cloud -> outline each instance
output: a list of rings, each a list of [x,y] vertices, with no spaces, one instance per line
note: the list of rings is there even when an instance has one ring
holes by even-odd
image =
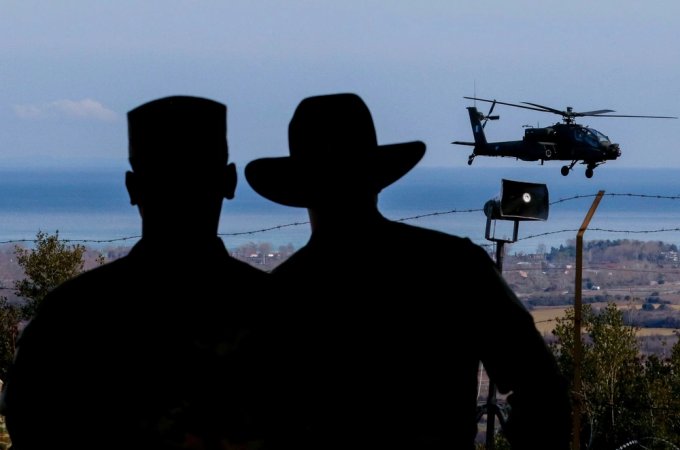
[[[38,105],[24,104],[26,105],[15,105],[14,108],[15,113],[18,117],[26,119],[37,119],[62,116],[82,118],[104,121],[112,121],[117,118],[117,114],[113,111],[108,109],[99,102],[90,98],[79,100],[71,100],[65,99]]]

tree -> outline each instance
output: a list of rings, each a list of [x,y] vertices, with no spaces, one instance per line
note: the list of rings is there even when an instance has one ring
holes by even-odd
[[[79,244],[69,245],[59,239],[58,230],[53,236],[38,230],[33,249],[27,249],[16,245],[15,254],[19,265],[23,268],[26,278],[15,283],[15,288],[18,296],[23,297],[25,301],[21,308],[21,315],[23,319],[30,319],[35,313],[42,300],[48,292],[65,281],[82,272],[84,265],[83,257],[87,248]],[[100,257],[99,263],[104,262]]]
[[[11,364],[14,356],[16,339],[20,315],[19,308],[9,303],[6,297],[0,297],[0,379],[5,380],[9,367]]]
[[[542,243],[539,243],[537,246],[536,250],[536,254],[543,255],[545,255],[547,252],[547,248],[546,244]]]
[[[639,414],[638,408],[640,402],[635,397],[633,389],[636,385],[637,377],[643,370],[638,357],[639,351],[636,335],[636,329],[625,324],[622,313],[614,303],[610,303],[597,314],[591,315],[585,326],[592,343],[585,357],[584,365],[590,369],[589,383],[584,385],[584,393],[593,415],[597,418],[595,434],[598,441],[602,442],[602,448],[614,447],[637,433],[635,425],[636,418]]]
[[[581,389],[573,394],[581,397],[584,431],[585,435],[582,440],[589,443],[588,448],[614,448],[632,436],[638,436],[647,431],[639,421],[641,405],[645,403],[640,397],[642,390],[640,386],[644,379],[644,367],[639,356],[639,350],[635,334],[635,328],[625,325],[622,312],[612,302],[596,313],[589,305],[585,305],[582,312],[582,321],[586,336],[584,340],[581,367]],[[551,345],[563,374],[571,380],[574,368],[573,350],[574,346],[574,312],[572,307],[563,318],[557,320],[557,325],[553,333],[557,339]]]
[[[13,359],[20,320],[29,320],[35,313],[42,300],[49,291],[65,281],[82,272],[85,263],[83,259],[86,249],[83,245],[68,245],[59,239],[58,230],[53,236],[39,230],[36,236],[33,249],[28,249],[18,246],[14,247],[18,265],[24,270],[25,278],[14,283],[17,296],[23,297],[24,303],[18,306],[9,303],[6,297],[0,297],[0,380],[4,378]],[[101,255],[96,260],[100,264],[104,263]]]

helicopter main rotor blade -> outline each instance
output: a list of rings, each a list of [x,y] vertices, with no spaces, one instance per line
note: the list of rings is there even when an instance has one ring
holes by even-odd
[[[524,104],[519,104],[504,102],[499,101],[495,100],[484,99],[475,97],[464,97],[464,98],[506,105],[521,108],[543,112],[549,112],[566,117],[574,117],[580,114],[566,111],[562,111],[546,106],[528,102],[521,102]],[[525,106],[530,105],[532,106]]]
[[[623,115],[601,114],[587,114],[587,115],[595,117],[620,117],[641,118],[661,118],[674,119],[678,119],[678,117],[670,116],[663,116],[641,115]]]
[[[542,108],[541,109],[533,107],[522,105],[510,103],[494,100],[485,99],[474,97],[470,97],[464,96],[463,98],[481,101],[499,104],[516,107],[527,109],[536,110],[545,112],[546,110]]]
[[[616,112],[613,110],[605,109],[603,110],[597,110],[593,111],[581,112],[574,113],[574,114],[578,114],[580,116],[593,116],[602,114],[607,113]]]
[[[543,108],[548,111],[561,115],[565,117],[578,117],[595,115],[607,113],[616,112],[614,110],[606,109],[591,111],[584,112],[580,112],[572,111],[571,108],[568,108],[567,111],[560,111],[552,108],[537,104],[528,102],[522,102],[524,103]]]
[[[527,102],[522,102],[522,103],[534,106],[540,108],[544,111],[551,112],[552,112],[559,115],[570,115],[574,113],[572,113],[564,111],[562,111],[549,107],[533,103]]]
[[[657,118],[678,119],[678,117],[670,116],[637,115],[630,115],[608,114],[607,113],[615,112],[614,110],[604,109],[584,112],[564,111],[538,104],[529,102],[521,102],[524,104],[518,104],[486,99],[475,97],[466,97],[463,98],[487,102],[498,104],[533,110],[545,112],[551,112],[562,116],[568,118],[588,116],[593,117],[619,117],[642,118]]]

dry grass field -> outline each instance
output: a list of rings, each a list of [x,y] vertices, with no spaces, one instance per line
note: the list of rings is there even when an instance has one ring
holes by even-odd
[[[554,319],[564,317],[565,313],[567,307],[538,307],[530,311],[538,329],[543,334],[547,334],[551,333],[555,326],[556,320]]]
[[[530,311],[538,329],[543,334],[550,334],[554,328],[556,322],[556,318],[564,317],[567,307],[538,307]],[[669,328],[640,328],[637,333],[638,336],[672,336],[679,332],[680,330]],[[619,305],[619,308],[629,308],[634,307],[638,309],[642,306],[639,305]],[[680,305],[670,305],[675,309],[680,309]],[[605,304],[596,304],[593,305],[605,306]]]

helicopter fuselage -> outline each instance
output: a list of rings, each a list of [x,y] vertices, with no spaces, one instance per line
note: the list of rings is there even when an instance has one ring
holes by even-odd
[[[556,123],[552,126],[541,128],[526,128],[523,140],[526,149],[520,150],[520,154],[527,149],[532,149],[532,159],[519,158],[526,160],[582,160],[584,164],[592,164],[597,165],[609,160],[614,160],[621,156],[620,145],[611,142],[607,136],[592,128],[575,124]]]

